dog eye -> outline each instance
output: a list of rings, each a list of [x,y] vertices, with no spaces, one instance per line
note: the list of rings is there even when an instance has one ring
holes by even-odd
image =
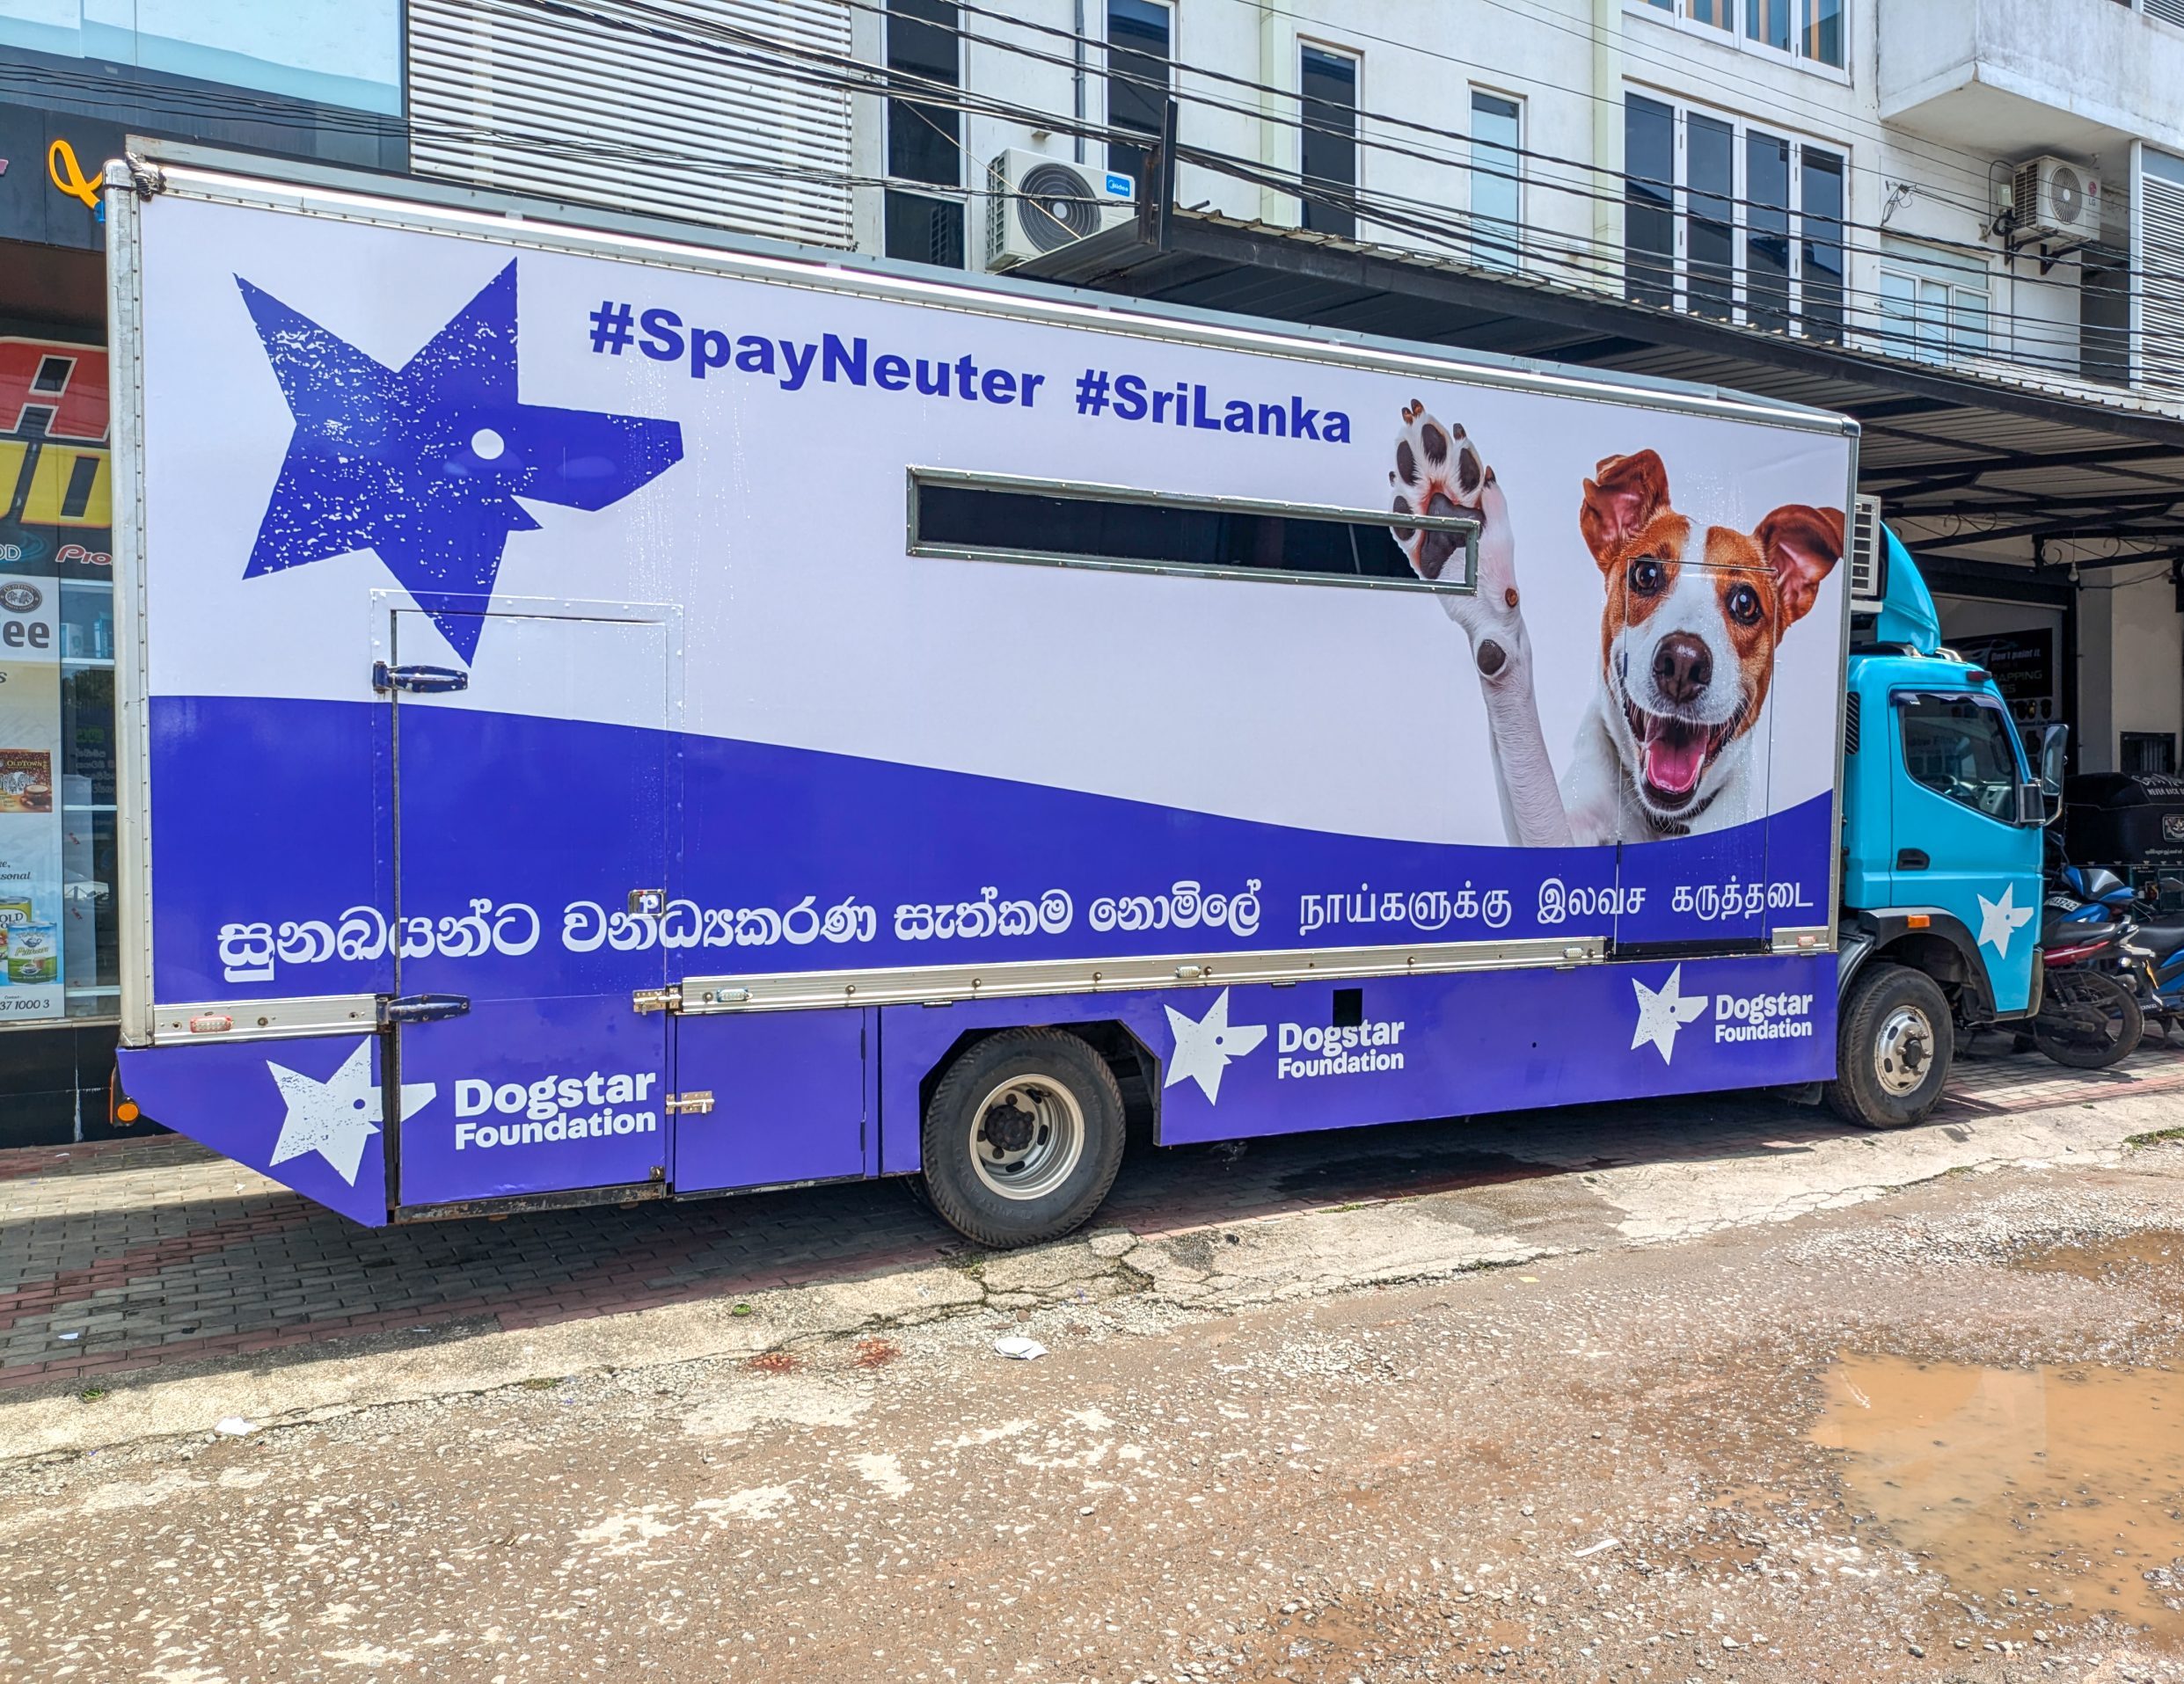
[[[1630,587],[1640,594],[1649,595],[1658,593],[1662,587],[1665,578],[1665,567],[1658,558],[1642,558],[1633,562],[1629,574]]]
[[[1730,616],[1740,624],[1749,625],[1757,623],[1761,617],[1762,605],[1757,593],[1750,586],[1740,584],[1733,588],[1727,595],[1726,607]]]

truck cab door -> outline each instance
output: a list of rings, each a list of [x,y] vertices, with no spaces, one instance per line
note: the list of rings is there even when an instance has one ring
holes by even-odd
[[[2027,778],[2012,722],[1998,697],[1979,690],[1899,689],[1891,694],[1891,842],[1895,903],[1904,908],[1932,907],[1962,923],[1983,964],[1998,1012],[2022,1011],[2030,1002],[2041,901],[2042,832],[2037,826],[2018,823],[2019,787]]]

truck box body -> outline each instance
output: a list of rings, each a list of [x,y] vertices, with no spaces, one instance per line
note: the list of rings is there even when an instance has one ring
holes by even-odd
[[[1000,290],[173,169],[142,200],[113,194],[125,746],[124,871],[148,913],[125,940],[123,1082],[149,1114],[366,1221],[506,1198],[683,1193],[916,1170],[921,1086],[963,1037],[993,1024],[1118,1024],[1136,1042],[1165,1142],[1828,1076],[1833,1060],[1835,863],[1845,618],[1839,568],[1742,641],[1741,773],[1688,827],[1596,822],[1564,847],[1515,845],[1464,607],[1466,533],[1440,582],[1421,581],[1389,532],[1395,475],[1417,471],[1413,404],[1469,436],[1506,498],[1542,739],[1559,773],[1611,703],[1644,613],[1580,529],[1588,486],[1613,458],[1657,452],[1676,519],[1716,531],[1676,575],[1737,616],[1725,559],[1776,510],[1844,508],[1856,434],[1837,418],[1727,397],[1169,314],[1043,289]]]

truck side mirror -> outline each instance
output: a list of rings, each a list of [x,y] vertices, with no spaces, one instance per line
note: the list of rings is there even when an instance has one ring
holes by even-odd
[[[2070,729],[2066,724],[2052,723],[2026,728],[2025,745],[2037,780],[2034,786],[2042,798],[2043,816],[2038,819],[2020,817],[2020,823],[2031,824],[2051,823],[2061,815],[2063,805],[2063,784]]]
[[[2014,821],[2017,826],[2027,827],[2041,827],[2050,822],[2060,810],[2060,798],[2048,797],[2042,782],[2028,779],[2017,784]]]

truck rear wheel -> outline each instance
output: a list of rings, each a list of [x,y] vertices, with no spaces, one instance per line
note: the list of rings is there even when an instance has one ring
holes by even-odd
[[[926,1194],[938,1214],[969,1239],[984,1245],[1009,1248],[1056,1239],[1081,1226],[1102,1203],[1120,1168],[1125,1139],[1125,1113],[1116,1081],[1101,1056],[1079,1036],[1050,1029],[1019,1029],[990,1036],[965,1050],[946,1070],[928,1103],[922,1130],[923,1169]]]
[[[1827,1089],[1830,1104],[1846,1120],[1873,1129],[1901,1128],[1921,1122],[1939,1100],[1947,1080],[1954,1053],[1954,1030],[1949,1003],[1934,981],[1918,969],[1877,961],[1859,972],[1844,1004],[1839,1019],[1837,1077]]]

